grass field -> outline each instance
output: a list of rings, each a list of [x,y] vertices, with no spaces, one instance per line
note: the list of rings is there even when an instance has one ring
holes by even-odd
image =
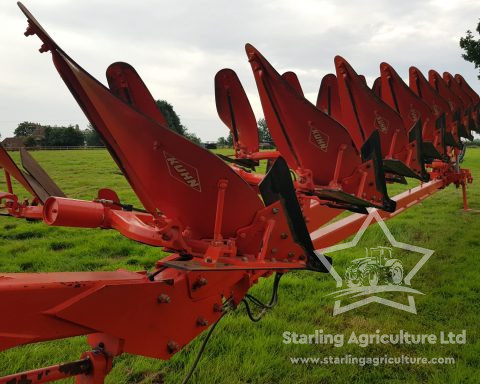
[[[463,167],[472,169],[474,184],[469,187],[470,212],[462,212],[461,191],[451,186],[387,222],[387,226],[398,241],[433,249],[435,253],[412,281],[413,287],[425,294],[416,297],[418,314],[414,315],[378,304],[372,304],[338,316],[332,316],[334,300],[326,294],[335,291],[335,280],[329,275],[310,272],[292,272],[283,277],[279,292],[280,304],[259,323],[251,323],[241,307],[224,318],[217,328],[191,382],[196,383],[407,383],[478,383],[480,375],[480,333],[478,325],[480,318],[480,187],[480,148],[468,150]],[[0,272],[79,271],[151,268],[163,254],[161,250],[133,242],[112,231],[48,227],[44,224],[0,217]],[[41,151],[32,153],[70,197],[92,199],[99,187],[114,188],[124,202],[139,204],[133,193],[105,150],[85,151]],[[416,334],[437,334],[441,331],[460,333],[465,328],[467,335],[466,345],[375,345],[365,348],[355,345],[348,345],[338,348],[328,345],[287,345],[282,342],[282,332],[312,333],[316,329],[323,329],[325,333],[345,334],[346,339],[352,333],[398,333],[400,329]],[[204,334],[167,362],[127,355],[117,358],[107,383],[179,383],[192,363]],[[32,345],[0,352],[0,375],[77,359],[88,346],[82,337]],[[378,366],[334,365],[294,365],[289,357],[344,356],[348,354],[359,357],[395,356],[454,357],[457,363],[451,365],[382,365]],[[343,270],[350,260],[363,255],[364,247],[386,244],[379,227],[369,227],[357,249],[333,254],[334,265]],[[253,286],[252,293],[266,300],[269,294],[272,278]],[[389,191],[391,195],[399,192],[402,187],[397,185]],[[405,266],[411,266],[414,260],[405,255]],[[404,300],[403,294],[391,294],[392,299]],[[9,310],[0,304],[1,312]]]

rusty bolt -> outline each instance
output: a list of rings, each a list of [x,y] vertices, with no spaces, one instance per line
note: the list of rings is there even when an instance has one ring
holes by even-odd
[[[288,234],[284,232],[285,233],[281,233],[280,237],[282,238],[280,239],[287,239],[288,238]]]
[[[202,277],[201,277],[195,281],[192,286],[192,289],[195,290],[200,288],[208,283],[208,280],[206,278]]]
[[[208,320],[202,317],[198,317],[196,322],[197,326],[208,326]]]
[[[162,303],[168,303],[172,300],[171,299],[168,295],[163,293],[164,294],[159,295],[157,298],[157,302],[161,304]]]
[[[178,343],[174,341],[169,341],[167,344],[167,349],[170,354],[172,354],[178,351],[179,349],[180,348]]]
[[[24,35],[28,37],[29,36],[35,34],[35,32],[32,26],[30,25],[28,25],[28,26],[24,34]]]
[[[272,210],[273,214],[277,214],[279,211],[279,209],[277,208],[273,208]]]
[[[40,53],[44,53],[49,51],[50,50],[47,44],[42,44],[42,45],[39,50]]]
[[[165,233],[163,234],[162,235],[162,240],[165,241],[169,241],[171,240],[171,236],[169,234]]]

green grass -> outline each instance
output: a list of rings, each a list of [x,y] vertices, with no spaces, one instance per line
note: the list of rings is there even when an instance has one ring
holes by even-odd
[[[324,296],[336,289],[331,275],[308,272],[292,272],[283,277],[280,287],[280,304],[259,323],[251,323],[241,309],[226,316],[218,326],[194,375],[192,383],[397,383],[477,383],[479,375],[480,334],[478,328],[480,317],[480,259],[479,255],[480,243],[480,194],[478,185],[480,178],[480,149],[470,148],[463,166],[472,170],[475,181],[469,188],[469,203],[476,211],[462,212],[461,191],[450,186],[389,221],[387,225],[397,240],[431,249],[436,252],[412,281],[413,287],[426,295],[416,297],[418,314],[414,315],[377,304],[372,304],[336,317],[332,316],[333,298]],[[135,270],[150,268],[164,255],[159,249],[139,244],[124,238],[114,231],[46,227],[45,224],[0,217],[0,272],[13,272],[114,270],[120,268]],[[115,188],[123,202],[139,204],[135,196],[105,150],[85,151],[41,151],[32,153],[70,197],[92,199],[99,187]],[[282,332],[312,333],[315,329],[323,329],[325,333],[374,333],[377,328],[383,333],[396,333],[401,329],[413,333],[437,333],[442,330],[459,332],[464,328],[467,332],[467,345],[373,346],[367,348],[351,345],[340,348],[318,345],[286,345],[282,343]],[[190,366],[204,336],[200,336],[168,362],[128,355],[117,358],[107,383],[179,383]],[[0,352],[0,374],[7,374],[76,359],[89,347],[82,336],[77,338],[31,345]],[[456,365],[388,365],[380,367],[345,365],[313,366],[291,365],[289,358],[297,356],[346,356],[396,356],[455,357]],[[367,230],[358,249],[333,254],[335,266],[343,271],[350,260],[363,255],[363,247],[376,246],[386,243],[377,225]],[[267,299],[272,278],[262,281],[251,290],[254,295]],[[404,186],[390,186],[390,195],[398,193]],[[405,265],[412,265],[411,255],[405,255]],[[401,301],[404,296],[392,295]]]

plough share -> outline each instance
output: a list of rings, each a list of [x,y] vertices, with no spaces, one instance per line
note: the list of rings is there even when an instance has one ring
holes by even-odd
[[[0,193],[3,210],[12,217],[44,221],[47,225],[112,229],[137,242],[163,248],[170,255],[158,261],[152,271],[81,272],[77,273],[5,273],[0,275],[0,301],[9,314],[0,318],[0,350],[36,342],[86,335],[92,348],[77,361],[0,378],[0,384],[42,383],[74,376],[77,383],[103,383],[117,355],[128,353],[167,360],[248,297],[248,289],[262,278],[276,273],[275,288],[282,274],[292,270],[329,271],[331,259],[315,250],[340,242],[358,230],[370,210],[377,210],[385,220],[396,215],[451,183],[462,188],[466,210],[466,184],[473,182],[469,170],[461,169],[457,158],[463,138],[471,139],[473,131],[480,132],[480,99],[461,75],[429,71],[428,81],[416,67],[410,67],[408,86],[388,63],[380,64],[380,75],[372,89],[342,56],[334,58],[336,74],[329,74],[322,80],[316,105],[305,99],[298,77],[292,71],[280,75],[258,50],[248,43],[246,49],[269,130],[276,145],[276,151],[260,151],[256,120],[242,85],[234,70],[224,68],[215,75],[215,96],[219,117],[233,133],[235,156],[218,156],[172,132],[145,84],[133,67],[125,63],[113,63],[107,70],[108,88],[101,84],[61,49],[22,4],[18,5],[29,21],[25,36],[36,35],[43,42],[39,52],[51,52],[54,66],[122,171],[144,208],[139,210],[122,203],[113,189],[100,189],[92,202],[68,198],[30,155],[21,149],[22,171],[3,148],[0,148],[0,164],[5,172],[7,191]],[[387,192],[387,183],[405,183],[407,177],[419,180],[418,186],[390,199]],[[30,200],[20,201],[12,189],[12,176],[33,196]],[[269,161],[266,175],[254,172],[261,159]],[[346,210],[353,214],[333,223],[328,222]]]

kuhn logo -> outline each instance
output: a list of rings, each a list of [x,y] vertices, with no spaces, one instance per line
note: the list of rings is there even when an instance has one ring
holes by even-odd
[[[320,149],[325,152],[327,152],[329,141],[329,136],[327,135],[323,132],[314,127],[311,127],[310,134],[310,141],[316,146]]]
[[[375,113],[375,117],[374,124],[375,128],[383,133],[387,133],[389,126],[389,122],[379,114]]]
[[[196,168],[186,163],[181,161],[174,156],[164,151],[164,154],[169,172],[171,176],[177,180],[198,191],[201,192],[201,187],[198,172]]]
[[[418,111],[411,107],[409,111],[409,117],[413,122],[417,122],[419,119],[419,115]]]

